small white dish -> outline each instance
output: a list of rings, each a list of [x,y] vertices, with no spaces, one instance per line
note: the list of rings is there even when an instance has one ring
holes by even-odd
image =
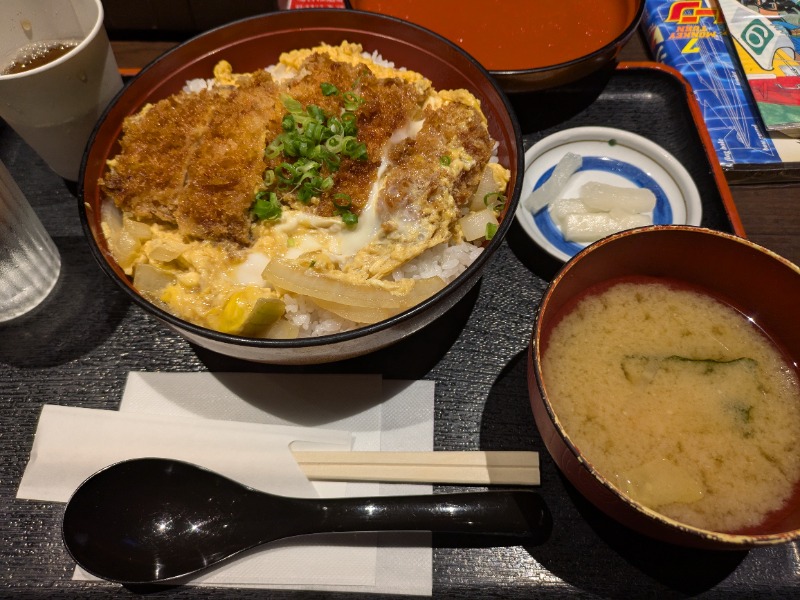
[[[639,135],[619,129],[603,127],[579,127],[558,132],[539,141],[526,152],[524,180],[519,204],[516,211],[517,221],[533,241],[555,258],[566,261],[587,245],[566,240],[545,207],[535,213],[525,207],[523,202],[528,195],[547,181],[558,163],[568,151],[583,157],[583,165],[569,180],[559,197],[577,197],[581,186],[592,181],[623,187],[643,187],[651,190],[656,195],[656,205],[652,215],[654,225],[701,225],[702,205],[698,190],[689,174],[676,158],[659,145]]]

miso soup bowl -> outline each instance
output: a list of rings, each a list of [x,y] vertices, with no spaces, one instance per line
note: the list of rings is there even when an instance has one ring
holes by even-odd
[[[506,97],[487,71],[461,48],[422,27],[382,15],[341,10],[310,9],[274,12],[236,21],[200,35],[174,48],[143,69],[113,102],[97,126],[85,152],[79,185],[79,212],[89,247],[100,266],[134,303],[194,344],[224,355],[260,363],[283,364],[310,364],[330,362],[367,354],[390,345],[431,324],[451,308],[474,286],[503,240],[513,217],[522,184],[523,154],[519,125]],[[491,136],[498,142],[497,157],[511,171],[504,216],[494,237],[470,266],[445,288],[416,306],[379,323],[329,335],[284,340],[252,338],[225,334],[192,324],[159,308],[140,294],[111,255],[102,230],[101,209],[103,198],[98,181],[106,170],[107,161],[119,153],[119,140],[125,118],[140,111],[143,107],[180,91],[188,80],[209,77],[216,62],[225,59],[239,72],[251,72],[277,63],[282,52],[325,44],[337,45],[344,41],[361,44],[366,52],[377,51],[385,59],[425,75],[437,89],[468,89],[480,100]]]
[[[591,286],[624,276],[649,276],[687,283],[729,303],[744,312],[784,350],[796,370],[800,356],[800,313],[797,309],[800,292],[800,268],[770,251],[743,238],[699,227],[667,225],[630,230],[604,238],[576,254],[552,280],[541,302],[531,339],[528,361],[528,388],[535,421],[549,453],[565,476],[579,492],[602,511],[623,525],[654,538],[679,545],[711,549],[740,549],[781,543],[800,538],[800,493],[798,487],[782,515],[745,534],[715,532],[686,525],[654,512],[622,493],[610,483],[609,475],[598,471],[577,447],[554,409],[548,396],[548,381],[542,374],[541,361],[559,314]]]

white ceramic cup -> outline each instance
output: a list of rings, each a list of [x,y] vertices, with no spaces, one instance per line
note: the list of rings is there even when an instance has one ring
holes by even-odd
[[[78,45],[56,60],[31,70],[20,73],[0,76],[0,115],[45,161],[59,175],[69,180],[77,180],[85,146],[95,124],[105,108],[122,86],[122,80],[103,23],[103,9],[100,0],[1,0],[0,5],[0,72],[14,61],[21,49],[32,44],[47,41],[78,41]]]
[[[55,245],[20,189],[4,165],[0,162],[0,322],[5,322],[25,314],[40,304],[53,289],[59,277],[61,262],[59,253]]]

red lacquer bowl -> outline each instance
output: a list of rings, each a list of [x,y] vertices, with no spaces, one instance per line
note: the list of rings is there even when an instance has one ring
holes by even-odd
[[[135,303],[195,344],[219,353],[254,362],[282,364],[310,364],[334,361],[369,353],[394,343],[433,322],[463,297],[479,279],[485,267],[501,244],[510,225],[520,193],[523,168],[523,151],[519,126],[506,97],[485,69],[460,48],[441,37],[415,25],[380,15],[341,10],[292,10],[267,14],[235,22],[210,31],[188,41],[158,58],[130,82],[109,108],[96,129],[85,154],[79,184],[79,210],[90,249],[103,269]],[[314,47],[324,42],[336,46],[343,41],[361,44],[366,52],[376,51],[396,65],[420,72],[438,89],[468,89],[480,100],[492,136],[498,143],[497,153],[500,162],[511,170],[505,213],[510,217],[503,219],[495,236],[465,272],[439,292],[416,306],[382,322],[330,335],[289,340],[261,339],[224,334],[189,323],[162,310],[141,296],[111,255],[102,232],[100,210],[102,198],[98,180],[106,169],[106,161],[118,153],[118,142],[124,118],[139,111],[145,104],[157,101],[181,90],[187,80],[210,77],[215,63],[224,59],[231,63],[237,72],[251,72],[277,63],[281,53],[296,49]]]
[[[528,388],[535,421],[549,453],[569,481],[593,504],[619,522],[646,535],[675,544],[712,549],[739,549],[780,543],[800,538],[800,490],[796,490],[786,509],[746,534],[721,533],[684,525],[647,508],[621,493],[578,449],[548,399],[548,382],[543,376],[540,362],[560,312],[590,287],[621,277],[633,276],[660,277],[688,284],[727,301],[753,319],[787,355],[796,370],[800,359],[800,313],[797,309],[800,296],[800,268],[768,250],[737,236],[697,227],[674,225],[636,229],[607,237],[586,248],[570,260],[551,282],[543,298],[532,335],[528,360]]]
[[[352,8],[394,16],[424,26],[458,44],[487,68],[505,90],[511,92],[526,92],[547,89],[573,82],[614,64],[621,49],[635,32],[643,14],[644,0],[607,0],[603,2],[587,2],[580,0],[560,0],[553,2],[532,2],[519,0],[442,0],[423,2],[416,0],[347,0],[344,5]]]

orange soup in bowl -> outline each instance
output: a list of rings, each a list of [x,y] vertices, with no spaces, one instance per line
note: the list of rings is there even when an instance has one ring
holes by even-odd
[[[588,55],[612,43],[623,34],[636,18],[639,3],[632,0],[617,0],[610,2],[588,2],[581,0],[560,0],[548,2],[531,2],[527,0],[439,0],[432,2],[421,2],[417,0],[351,0],[350,4],[353,8],[397,17],[428,28],[457,44],[471,54],[489,71],[503,71],[535,69],[566,63]]]

